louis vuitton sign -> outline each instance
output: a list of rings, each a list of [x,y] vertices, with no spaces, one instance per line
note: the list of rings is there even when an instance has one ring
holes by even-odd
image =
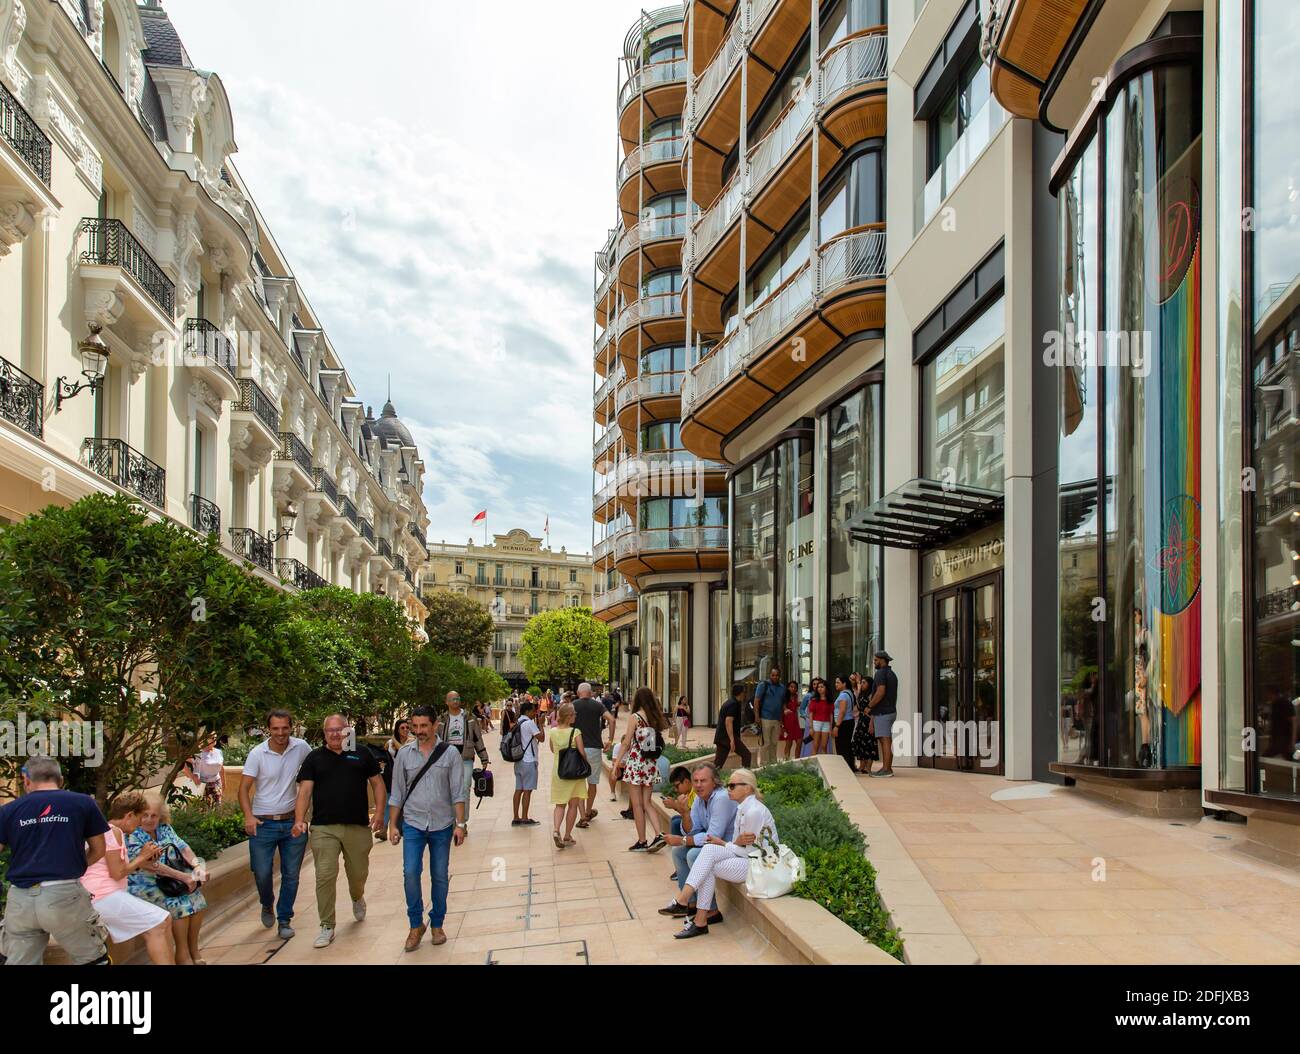
[[[926,592],[1000,569],[1004,566],[1005,544],[1001,524],[962,538],[956,545],[926,553],[921,562],[921,591]]]

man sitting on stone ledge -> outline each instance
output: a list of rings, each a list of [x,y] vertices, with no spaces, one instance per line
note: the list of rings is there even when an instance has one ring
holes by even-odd
[[[718,768],[709,761],[696,765],[693,773],[681,765],[669,777],[677,793],[675,800],[664,799],[665,805],[678,813],[670,819],[670,834],[667,838],[676,866],[675,879],[680,890],[685,886],[690,870],[702,848],[711,838],[726,842],[732,839],[738,804],[721,788]],[[659,913],[672,916],[680,915],[681,911],[671,905]]]

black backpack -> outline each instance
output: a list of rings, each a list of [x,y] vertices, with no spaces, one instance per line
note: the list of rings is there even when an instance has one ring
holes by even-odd
[[[515,721],[510,730],[502,739],[500,748],[503,760],[509,763],[516,763],[523,759],[528,746],[523,742],[522,731],[522,718]]]

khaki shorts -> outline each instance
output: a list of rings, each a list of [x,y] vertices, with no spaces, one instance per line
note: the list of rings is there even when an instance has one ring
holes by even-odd
[[[78,881],[37,885],[26,889],[10,886],[4,919],[4,952],[9,965],[42,965],[50,936],[56,940],[74,964],[81,965],[95,962],[105,957],[107,932],[91,901],[90,894]]]

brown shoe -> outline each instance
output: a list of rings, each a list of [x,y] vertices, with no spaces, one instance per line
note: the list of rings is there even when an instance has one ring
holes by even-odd
[[[431,935],[431,944],[436,946],[447,943],[447,936],[442,928],[433,928]]]
[[[421,925],[420,927],[410,930],[404,945],[404,952],[412,952],[417,949],[427,929],[427,926]]]

